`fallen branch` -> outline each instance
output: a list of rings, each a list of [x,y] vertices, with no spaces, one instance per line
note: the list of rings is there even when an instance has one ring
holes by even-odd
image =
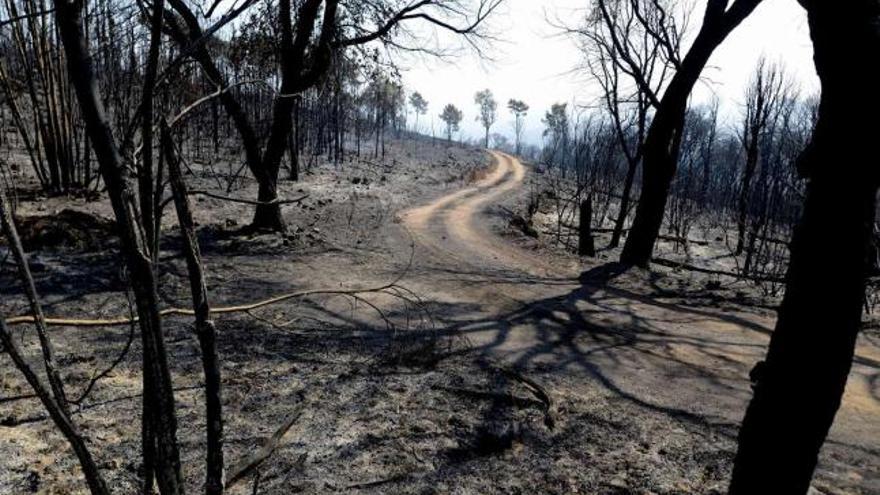
[[[268,459],[277,448],[281,440],[287,432],[300,417],[305,407],[306,402],[300,393],[300,401],[294,410],[276,430],[272,436],[266,440],[260,448],[247,455],[233,465],[230,469],[225,486],[227,490],[254,470],[267,459]]]
[[[544,404],[545,424],[551,431],[555,425],[555,420],[552,414],[552,402],[550,397],[546,390],[539,384],[535,381],[519,372],[511,368],[498,365],[492,365],[492,367],[507,377],[523,383],[537,399]]]
[[[675,269],[679,269],[712,275],[723,276],[744,280],[760,282],[785,283],[785,279],[781,277],[766,276],[744,275],[738,273],[726,271],[708,269],[699,267],[685,263],[659,258],[652,258],[651,263]]]
[[[534,398],[522,397],[506,393],[490,392],[481,390],[457,387],[452,387],[437,385],[433,385],[433,389],[463,396],[475,400],[490,401],[502,405],[517,407],[526,407],[535,406],[543,410],[546,408],[546,402]]]
[[[253,310],[283,302],[288,300],[318,295],[332,295],[355,296],[368,293],[379,293],[399,288],[398,283],[409,271],[412,265],[414,257],[414,244],[408,264],[395,279],[388,283],[378,287],[361,289],[309,290],[286,293],[270,298],[246,304],[231,306],[212,308],[210,313],[215,314],[247,313]],[[119,326],[138,322],[138,316],[124,316],[105,319],[82,319],[59,317],[47,317],[43,319],[46,326],[96,327]],[[164,309],[159,312],[159,317],[174,316],[196,316],[195,310],[184,308],[172,307]],[[34,315],[22,315],[7,319],[5,323],[9,326],[32,323],[36,321]]]
[[[269,201],[262,201],[231,197],[214,193],[204,190],[191,190],[186,193],[189,195],[200,195],[209,197],[220,200],[257,206],[266,205],[281,205],[299,203],[309,197],[309,194],[304,195],[297,198],[286,200],[276,198],[276,199]]]
[[[232,306],[212,308],[211,313],[215,315],[219,314],[244,313],[292,299],[301,298],[316,295],[354,295],[363,293],[378,292],[391,288],[392,284],[380,287],[369,289],[339,290],[312,290],[287,293],[271,298],[247,304]],[[131,317],[119,317],[104,319],[80,319],[53,317],[45,317],[45,325],[50,326],[97,327],[129,325],[138,321],[138,316]],[[161,310],[159,314],[163,317],[168,316],[196,316],[192,309],[173,307]],[[7,319],[8,326],[30,323],[35,321],[33,315],[23,315]]]
[[[704,246],[708,246],[711,242],[705,240],[686,238],[664,235],[658,235],[657,239],[680,244],[690,244]],[[595,233],[613,233],[614,229],[612,228],[594,228],[591,230]],[[579,226],[568,223],[561,223],[562,227],[572,230],[578,230]],[[621,232],[625,233],[629,232],[629,229],[622,229]],[[775,240],[769,240],[775,242]]]

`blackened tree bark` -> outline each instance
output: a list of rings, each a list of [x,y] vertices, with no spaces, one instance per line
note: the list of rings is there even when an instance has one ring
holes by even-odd
[[[90,491],[94,495],[104,495],[110,492],[90,451],[84,439],[68,415],[56,400],[35,371],[28,363],[18,341],[11,333],[2,315],[0,315],[0,341],[16,367],[22,372],[29,384],[41,401],[52,419],[70,445],[78,459]]]
[[[280,164],[293,123],[292,114],[296,95],[315,84],[328,68],[331,58],[331,43],[334,39],[336,15],[339,0],[306,0],[299,6],[294,29],[291,0],[281,0],[278,7],[279,13],[281,84],[280,94],[276,97],[272,112],[273,117],[269,137],[261,154],[259,141],[252,125],[240,104],[231,92],[223,91],[219,99],[235,124],[241,137],[249,169],[258,183],[258,200],[262,203],[256,207],[251,227],[257,229],[280,231],[285,228],[277,193]],[[228,87],[225,79],[207,50],[204,33],[191,9],[181,0],[169,0],[169,4],[181,18],[186,27],[186,32],[173,20],[168,23],[171,35],[185,49],[192,49],[195,58],[210,79],[220,88]],[[325,3],[322,28],[317,44],[310,47],[322,3]]]
[[[758,166],[762,138],[766,133],[772,117],[778,117],[782,94],[783,75],[774,67],[766,68],[766,62],[762,58],[758,63],[753,81],[747,91],[746,112],[742,134],[742,143],[745,153],[745,158],[738,202],[738,233],[735,253],[739,256],[743,252],[746,242],[750,194],[755,173]]]
[[[338,36],[336,15],[340,0],[304,0],[297,3],[296,16],[292,15],[291,0],[278,1],[278,31],[281,35],[279,57],[281,77],[280,93],[274,100],[269,136],[263,149],[252,124],[232,92],[222,91],[219,99],[240,133],[249,169],[258,183],[258,199],[262,204],[257,206],[251,228],[279,231],[285,228],[277,195],[278,174],[281,162],[292,127],[292,113],[297,95],[317,84],[330,67],[333,51],[377,41],[387,40],[395,35],[395,27],[404,22],[418,20],[465,37],[479,37],[478,28],[503,0],[480,0],[472,18],[466,9],[450,8],[441,0],[420,0],[395,9],[378,2],[372,5],[380,19],[369,31],[354,25],[346,26],[354,29],[354,36],[347,38]],[[171,13],[165,17],[168,31],[185,53],[191,53],[211,81],[220,89],[227,88],[228,84],[206,48],[213,31],[202,30],[194,13],[183,0],[168,0],[169,5],[182,20],[183,27]],[[320,32],[315,32],[322,5],[324,6]],[[467,25],[455,26],[455,18],[467,21]]]
[[[140,166],[138,172],[138,181],[141,219],[151,256],[154,261],[158,258],[159,222],[156,216],[155,194],[156,186],[154,177],[153,156],[153,110],[154,92],[157,76],[161,43],[164,0],[156,0],[153,4],[153,10],[151,24],[149,52],[145,70],[141,104],[141,133],[142,141]]]
[[[595,256],[595,247],[591,229],[592,219],[592,196],[589,196],[587,199],[583,200],[579,206],[578,253],[581,256]]]
[[[124,165],[97,90],[97,83],[82,28],[84,0],[55,0],[55,18],[67,58],[68,74],[74,87],[91,144],[105,182],[115,216],[124,256],[136,302],[143,347],[143,370],[145,415],[143,419],[151,434],[144,436],[151,441],[143,446],[145,461],[154,460],[156,480],[162,494],[175,494],[184,492],[176,433],[177,428],[173,392],[159,313],[155,274],[149,254],[149,247],[138,225],[134,195],[124,177]]]
[[[109,493],[108,488],[93,457],[86,444],[85,439],[71,419],[69,408],[61,376],[54,359],[53,347],[46,331],[45,318],[39,301],[34,282],[22,244],[12,218],[11,210],[4,191],[0,190],[0,228],[6,238],[18,268],[26,294],[30,304],[43,358],[43,362],[50,387],[45,386],[36,371],[27,361],[18,341],[9,330],[2,315],[0,315],[0,342],[18,370],[23,374],[26,380],[42,403],[53,421],[67,440],[77,457],[91,493],[96,495]]]
[[[671,80],[658,105],[644,144],[642,189],[634,220],[621,255],[621,262],[628,265],[648,266],[662,223],[671,183],[675,174],[683,131],[688,98],[713,52],[724,40],[757,6],[761,0],[737,0],[727,9],[728,0],[709,0],[701,28],[684,58],[676,68],[676,72]]]
[[[168,0],[169,4],[179,16],[185,26],[185,31],[174,16],[166,16],[168,33],[185,50],[191,50],[194,58],[199,64],[207,77],[220,89],[226,89],[229,84],[207,49],[207,35],[202,29],[196,16],[183,0]],[[220,102],[233,122],[239,134],[245,154],[245,159],[251,173],[257,181],[261,197],[275,196],[275,184],[265,172],[262,165],[259,139],[243,107],[231,91],[222,91],[219,95]],[[280,206],[277,215],[272,216],[281,221]],[[283,223],[277,226],[279,230],[283,228]]]
[[[161,129],[161,146],[168,166],[169,178],[183,240],[183,248],[187,264],[196,323],[195,328],[200,347],[205,381],[205,401],[207,432],[206,476],[205,491],[206,495],[218,495],[223,493],[224,487],[223,425],[221,368],[216,343],[216,331],[214,323],[210,319],[210,310],[206,280],[186,186],[183,179],[178,158],[167,123],[163,122]]]
[[[878,183],[876,138],[880,133],[880,121],[866,117],[880,113],[880,99],[860,96],[874,94],[880,85],[880,69],[875,62],[880,54],[880,3],[876,0],[855,0],[843,6],[817,0],[800,0],[808,12],[816,69],[822,85],[819,119],[811,142],[801,157],[798,169],[809,180],[803,214],[792,240],[786,291],[765,361],[753,369],[754,395],[742,423],[730,494],[773,493],[806,493],[823,443],[839,407],[853,357],[860,321],[870,253]]]
[[[331,58],[331,43],[334,37],[338,1],[327,0],[323,14],[323,23],[318,43],[313,49],[311,65],[307,65],[306,52],[309,47],[322,0],[306,0],[299,8],[295,32],[292,26],[291,0],[279,0],[279,20],[281,31],[281,46],[280,61],[282,79],[280,93],[276,98],[273,108],[272,124],[262,159],[262,168],[268,180],[260,183],[257,200],[265,203],[257,206],[252,224],[255,228],[284,230],[280,206],[277,201],[277,184],[281,162],[293,124],[292,114],[297,95],[317,82],[318,78],[327,71]]]
[[[666,83],[670,73],[666,68],[679,66],[681,60],[679,50],[683,33],[678,22],[664,10],[664,3],[647,1],[615,2],[600,0],[595,3],[595,15],[584,28],[570,31],[585,39],[590,71],[602,88],[604,102],[612,121],[619,146],[627,163],[627,170],[620,199],[620,204],[608,248],[615,248],[619,245],[630,209],[631,195],[638,167],[641,162],[650,110],[659,105],[659,95]],[[626,80],[633,82],[631,90],[627,88]]]
[[[45,319],[23,246],[13,220],[11,206],[7,200],[5,191],[0,190],[0,231],[6,236],[8,245],[18,267],[20,276],[34,319],[35,327],[40,344],[45,369],[52,393],[55,401],[65,415],[69,415],[69,406],[64,387],[62,378],[54,358],[54,348],[48,336]]]

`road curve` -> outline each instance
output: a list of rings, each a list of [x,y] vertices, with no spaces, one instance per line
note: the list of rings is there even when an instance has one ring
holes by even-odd
[[[493,205],[522,188],[527,169],[513,156],[491,151],[494,165],[486,176],[471,186],[401,213],[402,223],[415,240],[419,273],[411,282],[431,299],[457,310],[450,312],[451,325],[483,353],[521,367],[541,363],[573,376],[590,377],[622,397],[655,410],[683,411],[723,422],[737,423],[752,394],[747,376],[753,364],[763,357],[775,318],[744,309],[740,311],[670,302],[650,295],[651,287],[622,288],[582,286],[578,280],[579,270],[591,267],[559,257],[552,262],[501,237],[493,229]],[[831,442],[875,452],[880,426],[880,352],[877,345],[862,339],[843,402],[830,437]],[[876,478],[876,468],[857,474]]]
[[[433,255],[473,267],[520,271],[535,276],[559,275],[559,269],[526,251],[519,249],[492,232],[488,207],[522,187],[527,170],[518,159],[501,152],[490,151],[495,164],[490,172],[472,186],[442,197],[425,205],[403,212],[402,221],[419,244]],[[567,273],[572,277],[576,273]]]

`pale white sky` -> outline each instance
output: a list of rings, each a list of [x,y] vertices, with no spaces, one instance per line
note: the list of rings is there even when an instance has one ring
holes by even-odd
[[[419,124],[426,131],[432,116],[441,135],[442,124],[437,117],[445,104],[453,103],[465,112],[461,130],[469,137],[483,136],[476,118],[477,109],[473,101],[474,92],[489,87],[499,104],[498,121],[492,131],[512,136],[512,120],[505,103],[511,98],[522,99],[531,106],[526,129],[527,140],[536,144],[540,141],[542,130],[541,118],[552,103],[567,102],[581,105],[594,103],[597,89],[586,74],[571,72],[581,61],[581,56],[573,41],[560,35],[547,19],[559,19],[572,26],[582,17],[581,10],[590,4],[589,0],[507,0],[492,22],[492,28],[504,42],[495,44],[492,62],[483,62],[475,54],[465,54],[451,62],[425,60],[405,62],[404,83],[409,91],[420,91],[430,104],[428,114]],[[764,55],[770,62],[783,62],[789,74],[798,81],[805,93],[816,92],[818,85],[812,62],[812,50],[805,13],[795,0],[764,0],[751,16],[740,25],[714,54],[704,75],[705,80],[695,91],[694,102],[706,101],[714,93],[720,98],[722,119],[730,126],[740,115],[744,89],[760,56]],[[699,26],[705,2],[697,0],[690,24],[694,33]]]

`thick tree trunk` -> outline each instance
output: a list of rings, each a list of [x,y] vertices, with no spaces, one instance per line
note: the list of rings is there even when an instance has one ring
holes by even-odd
[[[184,492],[176,434],[177,428],[173,393],[159,312],[155,278],[146,243],[138,229],[132,192],[124,177],[124,166],[97,91],[97,84],[82,29],[82,2],[78,0],[55,0],[55,17],[67,57],[69,76],[74,86],[89,136],[105,182],[117,222],[117,226],[136,304],[142,338],[144,361],[143,377],[144,383],[145,422],[150,425],[154,445],[144,445],[144,456],[155,460],[156,479],[163,494],[175,494]]]
[[[743,420],[730,490],[730,494],[775,493],[806,494],[823,443],[839,407],[850,368],[860,324],[867,271],[869,266],[878,181],[877,150],[873,144],[880,131],[879,121],[862,117],[880,113],[880,101],[870,97],[880,85],[880,71],[874,62],[880,54],[880,6],[877,0],[856,0],[844,6],[824,2],[802,0],[808,12],[816,66],[822,85],[819,119],[813,138],[798,166],[809,181],[803,215],[792,242],[786,291],[765,360],[753,369],[754,395]]]
[[[595,256],[595,247],[592,232],[592,196],[590,196],[581,202],[579,208],[578,250],[579,256]]]
[[[245,111],[233,93],[225,90],[219,96],[220,101],[238,131],[245,154],[245,159],[249,169],[259,186],[258,201],[269,201],[277,197],[277,175],[274,181],[265,168],[260,150],[260,144],[255,131]],[[187,33],[174,23],[169,23],[169,32],[182,49],[186,49],[191,43],[196,46],[193,56],[210,80],[219,87],[226,88],[228,83],[211,56],[203,40],[204,34],[195,16],[186,4],[180,0],[168,0],[170,5],[181,17],[186,25]],[[255,228],[274,230],[282,230],[284,225],[280,209],[269,206],[262,209],[258,206],[254,216]]]
[[[714,51],[734,28],[754,10],[761,0],[737,0],[726,10],[727,0],[709,0],[702,26],[687,54],[682,61],[665,92],[651,124],[644,146],[642,189],[634,220],[620,259],[623,264],[641,266],[648,265],[661,228],[670,187],[676,171],[688,98],[702,71]]]
[[[285,230],[285,224],[282,216],[280,203],[273,203],[277,198],[277,187],[275,181],[267,181],[265,182],[260,182],[258,188],[258,201],[263,202],[256,207],[251,224],[251,228],[258,230],[267,230],[277,232]]]
[[[642,186],[639,202],[636,208],[636,213],[621,255],[621,262],[629,265],[644,266],[648,265],[661,228],[670,187],[677,167],[678,152],[682,134],[687,97],[696,81],[699,73],[689,78],[688,85],[683,82],[674,88],[670,86],[650,128],[645,145]],[[704,66],[700,64],[699,72]]]

